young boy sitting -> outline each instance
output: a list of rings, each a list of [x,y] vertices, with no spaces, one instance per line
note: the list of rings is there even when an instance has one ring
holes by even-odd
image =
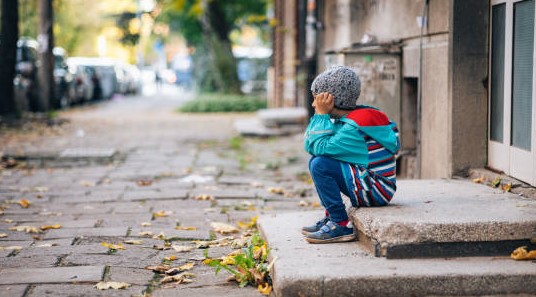
[[[309,162],[309,169],[322,205],[325,209],[325,217],[313,225],[302,228],[302,232],[309,243],[327,243],[353,241],[356,237],[340,193],[349,197],[353,207],[383,206],[388,204],[396,191],[396,164],[395,155],[399,148],[398,130],[383,112],[375,108],[356,104],[361,90],[361,84],[358,76],[353,70],[347,67],[338,66],[327,70],[316,77],[312,84],[311,89],[314,99],[312,105],[315,110],[305,133],[304,148],[312,156]]]

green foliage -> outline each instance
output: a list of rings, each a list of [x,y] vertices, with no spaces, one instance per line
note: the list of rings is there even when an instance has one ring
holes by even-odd
[[[237,136],[229,139],[229,146],[234,150],[239,150],[242,148],[243,142],[244,141],[243,137]]]
[[[266,101],[257,97],[227,94],[202,94],[196,99],[186,103],[178,110],[182,112],[194,112],[198,113],[205,112],[252,112],[266,107]]]

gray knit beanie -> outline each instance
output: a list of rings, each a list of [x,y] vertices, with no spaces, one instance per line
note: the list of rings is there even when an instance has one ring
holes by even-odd
[[[317,94],[324,92],[328,92],[334,96],[334,106],[339,109],[348,110],[352,110],[356,108],[357,100],[361,91],[361,83],[359,78],[355,72],[350,68],[343,66],[335,66],[323,72],[316,77],[312,83],[311,88],[312,93]]]

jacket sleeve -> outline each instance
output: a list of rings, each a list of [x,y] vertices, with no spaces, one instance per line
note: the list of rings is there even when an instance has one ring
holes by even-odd
[[[335,129],[335,125],[331,121],[329,115],[314,115],[311,119],[310,123],[306,131],[304,145],[305,150],[312,155],[317,156],[326,156],[341,160],[347,160],[355,158],[356,154],[366,151],[366,144],[360,135],[358,130],[354,127],[340,123],[339,124],[343,126],[338,129]]]

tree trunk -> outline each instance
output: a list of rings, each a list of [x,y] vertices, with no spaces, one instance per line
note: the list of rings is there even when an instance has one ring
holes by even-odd
[[[38,39],[39,43],[39,53],[41,64],[38,75],[39,97],[37,107],[38,111],[48,111],[52,105],[54,107],[55,95],[54,90],[55,84],[53,75],[54,67],[54,62],[53,49],[54,45],[53,30],[53,15],[52,0],[39,0],[39,6],[40,22]]]
[[[221,1],[208,1],[206,12],[206,19],[202,23],[205,34],[208,40],[208,46],[211,53],[215,68],[218,73],[216,76],[222,79],[215,79],[219,89],[225,93],[241,93],[237,72],[237,62],[232,52],[231,43],[229,39],[230,29],[224,18],[224,12],[221,6]]]
[[[17,113],[17,107],[14,94],[13,80],[15,75],[17,42],[19,33],[18,28],[18,0],[2,0],[1,7],[1,27],[0,58],[0,88],[3,92],[0,92],[0,114],[5,115],[13,115]]]

